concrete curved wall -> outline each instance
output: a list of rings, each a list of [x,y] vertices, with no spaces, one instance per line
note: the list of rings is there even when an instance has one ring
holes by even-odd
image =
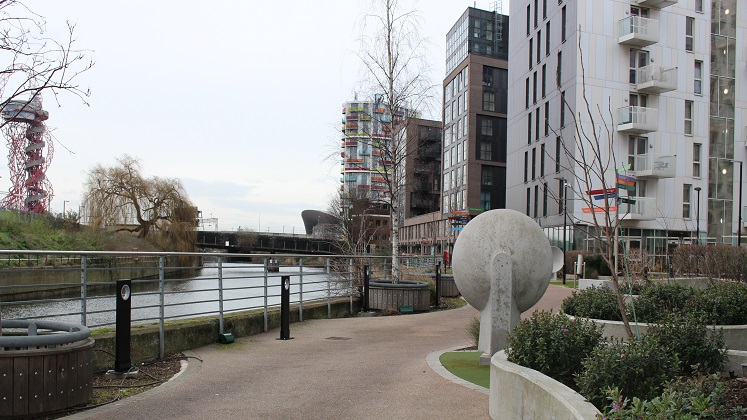
[[[537,419],[544,418],[548,419],[565,420],[596,419],[599,410],[582,396],[570,388],[557,381],[534,370],[520,366],[508,361],[504,351],[500,351],[491,358],[490,379],[489,413],[492,419]]]

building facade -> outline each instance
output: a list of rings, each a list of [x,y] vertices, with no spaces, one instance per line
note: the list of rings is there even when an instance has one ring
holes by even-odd
[[[747,86],[736,82],[746,77],[744,41],[747,7],[737,7],[737,0],[525,0],[511,3],[510,55],[508,121],[508,163],[507,207],[523,212],[536,220],[559,246],[563,244],[562,227],[567,224],[569,249],[590,249],[592,240],[583,233],[592,222],[595,209],[606,205],[589,194],[607,188],[618,197],[607,202],[621,220],[624,246],[645,249],[656,263],[662,263],[670,245],[695,242],[734,243],[739,231],[739,167],[747,156],[745,148],[747,116]]]
[[[506,207],[506,174],[508,79],[508,18],[498,10],[488,11],[469,7],[446,35],[446,76],[443,82],[443,145],[441,153],[442,176],[440,209],[433,214],[426,214],[406,220],[399,237],[405,253],[440,253],[452,247],[460,229],[470,218],[486,210]]]

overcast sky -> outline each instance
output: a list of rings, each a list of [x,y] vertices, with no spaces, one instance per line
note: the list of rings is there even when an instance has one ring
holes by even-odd
[[[330,197],[339,190],[339,160],[324,159],[338,149],[342,102],[352,99],[362,75],[355,52],[360,50],[361,17],[371,0],[206,1],[133,1],[121,2],[94,0],[58,1],[26,0],[25,5],[46,19],[49,37],[64,40],[66,20],[75,24],[76,48],[88,50],[96,65],[79,79],[83,88],[91,88],[90,107],[71,95],[62,95],[58,104],[45,95],[44,107],[51,113],[47,125],[54,130],[55,155],[47,174],[55,190],[51,211],[78,208],[87,171],[98,163],[109,166],[125,153],[140,159],[144,175],[181,179],[192,202],[208,217],[218,218],[219,230],[234,230],[239,227],[272,232],[303,232],[302,209],[326,210]],[[423,36],[428,39],[432,82],[439,86],[444,76],[445,34],[469,5],[490,10],[492,1],[434,0],[400,0],[404,10],[417,9],[422,17]],[[0,191],[9,190],[7,165],[1,165]],[[508,1],[503,0],[503,13],[508,14]]]

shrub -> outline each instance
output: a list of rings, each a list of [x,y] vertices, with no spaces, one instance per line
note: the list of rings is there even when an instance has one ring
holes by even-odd
[[[710,333],[705,324],[695,315],[672,314],[658,324],[650,324],[647,334],[655,341],[657,346],[677,360],[679,364],[679,375],[691,375],[694,370],[706,373],[714,373],[722,371],[726,358],[726,352],[722,329]]]
[[[627,342],[616,340],[596,347],[587,358],[583,360],[582,368],[575,380],[580,393],[598,408],[603,409],[606,403],[606,390],[618,388],[622,394],[629,398],[652,399],[660,394],[664,385],[676,375],[678,361],[667,354],[659,350],[656,342],[649,337],[644,336],[639,339],[634,339]]]
[[[682,312],[696,293],[694,289],[677,284],[663,283],[658,283],[647,286],[641,289],[639,297],[634,302],[635,311],[638,322],[658,322],[662,319],[666,318],[669,313],[676,312]]]
[[[742,419],[745,412],[742,406],[727,410],[725,402],[726,388],[724,383],[719,381],[718,374],[708,376],[700,376],[671,382],[667,384],[662,394],[652,400],[642,400],[638,398],[629,399],[623,396],[617,388],[608,390],[607,392],[610,403],[602,412],[605,419],[610,420],[635,419],[648,420],[669,418],[684,419]]]
[[[672,263],[675,271],[682,274],[698,274],[713,278],[721,278],[739,281],[743,281],[747,272],[747,250],[743,247],[738,247],[721,245],[717,246],[687,245],[683,245],[674,250],[672,257]]]
[[[476,347],[479,345],[480,325],[480,320],[478,316],[474,316],[469,322],[467,331],[470,339],[474,347]]]
[[[529,319],[522,320],[508,335],[508,343],[510,348],[506,350],[507,359],[512,362],[538,371],[572,387],[574,374],[580,370],[583,358],[593,350],[602,339],[601,327],[589,320],[572,320],[562,314],[543,311],[539,312],[535,311]]]
[[[586,318],[612,320],[622,320],[618,306],[617,299],[614,293],[611,289],[604,287],[592,287],[578,291],[574,291],[571,296],[565,298],[561,306],[561,310],[566,314]]]
[[[720,282],[712,285],[702,292],[697,294],[697,298],[692,300],[688,306],[686,311],[698,314],[702,318],[704,323],[715,325],[740,325],[747,324],[747,305],[743,305],[747,300],[747,284],[730,282]]]
[[[610,269],[608,265],[602,256],[603,255],[596,254],[592,255],[587,255],[584,257],[584,261],[586,264],[586,268],[587,272],[594,273],[598,275],[605,276],[609,276],[612,274]]]

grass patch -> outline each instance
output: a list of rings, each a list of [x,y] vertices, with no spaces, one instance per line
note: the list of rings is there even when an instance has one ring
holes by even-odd
[[[567,280],[565,285],[561,282],[563,281],[552,281],[551,280],[550,285],[560,286],[563,286],[567,288],[575,288],[576,284],[577,286],[577,281]]]
[[[460,352],[447,352],[441,355],[440,360],[441,364],[450,372],[460,378],[477,385],[485,388],[489,388],[490,382],[490,369],[488,365],[479,365],[479,360],[482,353],[477,351],[462,351]]]

